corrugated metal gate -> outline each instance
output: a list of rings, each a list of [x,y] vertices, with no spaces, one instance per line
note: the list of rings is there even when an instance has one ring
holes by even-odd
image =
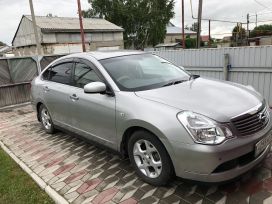
[[[205,49],[201,49],[197,50],[195,49],[175,51],[156,51],[154,53],[167,59],[178,65],[183,67],[190,72],[194,74],[198,74],[205,77],[208,77],[225,80],[224,67],[227,72],[227,77],[230,81],[247,85],[251,85],[263,95],[272,107],[272,46],[262,46],[260,47],[249,47],[227,48]],[[225,55],[228,55],[229,61],[225,62]]]
[[[26,57],[4,58],[0,58],[0,107],[2,107],[22,103],[30,101],[30,83],[33,78],[38,75],[39,72],[44,68],[51,62],[56,59],[60,57],[60,55],[53,55],[55,56],[32,57]]]

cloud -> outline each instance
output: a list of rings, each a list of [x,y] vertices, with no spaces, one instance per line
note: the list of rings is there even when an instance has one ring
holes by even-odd
[[[262,13],[267,12],[267,15],[259,15],[259,20],[265,20],[267,19],[272,20],[272,8],[270,0],[257,0],[268,7],[271,6],[271,9],[266,9],[258,4],[253,0],[229,0],[225,1],[213,0],[203,0],[203,18],[213,19],[226,20],[238,22],[246,22],[247,13],[252,14],[252,15],[259,12]],[[211,32],[214,37],[222,37],[226,35],[230,34],[233,28],[237,24],[233,23],[225,23],[215,22],[211,21]],[[192,19],[190,0],[185,0],[185,24],[190,25],[197,20]],[[177,0],[175,9],[176,17],[172,20],[175,25],[181,26],[181,0]],[[197,17],[198,7],[198,0],[191,0],[193,5],[193,12],[195,17]],[[202,21],[202,34],[208,34],[208,21]],[[250,29],[253,29],[255,26],[255,16],[251,16],[250,19],[251,24],[250,25]],[[242,25],[246,28],[246,24]]]
[[[0,41],[10,44],[12,40],[20,21],[22,15],[26,14],[30,15],[29,0],[0,0],[0,6],[1,10],[0,15]],[[33,0],[35,15],[43,16],[49,14],[47,13],[52,13],[53,15],[69,17],[77,17],[77,0]],[[81,0],[82,9],[86,9],[89,8],[88,0]]]
[[[269,10],[258,4],[253,0],[229,0],[225,1],[213,0],[204,0],[203,5],[203,17],[207,18],[228,20],[246,22],[246,17],[247,13],[253,14],[260,11],[272,11],[272,6]],[[28,0],[0,0],[0,6],[1,10],[0,15],[0,40],[10,44],[18,26],[22,15],[25,14],[30,14],[29,4]],[[77,17],[77,4],[76,0],[33,0],[36,15],[44,15],[51,13],[54,15],[68,17]],[[230,33],[235,24],[212,22],[211,27],[213,37],[218,37],[220,33],[226,35],[225,33]],[[176,14],[172,22],[178,26],[181,26],[181,0],[176,0],[175,12]],[[190,25],[195,21],[192,18],[190,6],[190,0],[185,0],[185,24]],[[208,34],[208,23],[203,20],[202,27],[202,34]],[[197,14],[198,0],[191,0],[193,4],[193,10],[195,17]],[[258,20],[268,19],[272,19],[272,12],[266,15],[260,15]],[[87,0],[81,0],[82,9],[86,9],[90,6]],[[257,0],[267,6],[271,6],[270,0]],[[253,15],[250,19],[251,22],[255,22],[255,18]],[[255,24],[251,23],[250,30],[254,28]]]

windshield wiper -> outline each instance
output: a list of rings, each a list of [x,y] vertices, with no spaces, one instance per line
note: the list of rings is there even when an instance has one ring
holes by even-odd
[[[172,81],[168,83],[163,85],[162,87],[164,87],[178,84],[188,81],[189,80],[175,80],[177,81]]]

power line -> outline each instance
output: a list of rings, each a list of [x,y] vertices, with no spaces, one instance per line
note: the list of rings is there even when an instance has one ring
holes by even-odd
[[[261,16],[259,15],[264,15],[271,14],[272,12],[272,11],[268,11],[270,12],[263,12],[265,13],[259,12],[258,12],[255,14],[251,14],[250,16],[255,16],[257,13],[257,15]]]
[[[219,22],[230,23],[234,23],[237,24],[235,23],[247,24],[245,22],[231,21],[218,19],[204,18],[202,18],[202,20],[209,21]],[[192,0],[190,0],[191,12],[193,20],[194,19],[198,19],[194,16],[193,9]]]
[[[263,4],[256,0],[254,0],[255,2],[265,8],[270,10],[270,7],[267,6]]]

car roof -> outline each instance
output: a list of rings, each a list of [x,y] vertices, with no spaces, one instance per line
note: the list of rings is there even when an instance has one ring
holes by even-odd
[[[91,52],[79,53],[68,55],[65,57],[63,58],[70,57],[86,57],[91,56],[98,60],[101,60],[111,58],[124,56],[133,55],[144,54],[147,52],[139,51],[133,51],[125,50],[121,51],[119,50],[117,51],[97,51]]]

